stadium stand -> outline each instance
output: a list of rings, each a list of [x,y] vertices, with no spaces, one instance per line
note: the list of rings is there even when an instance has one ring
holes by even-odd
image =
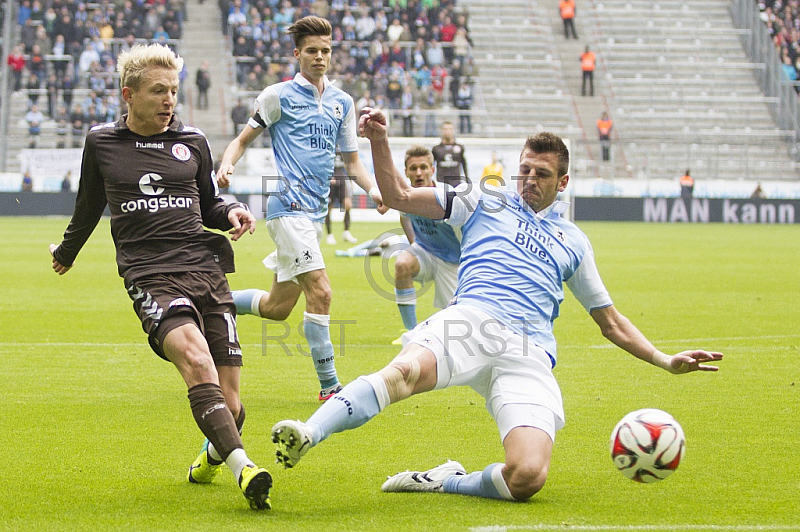
[[[734,29],[727,0],[708,0],[700,4],[684,0],[606,0],[583,3],[576,21],[582,41],[564,42],[559,14],[550,1],[534,0],[391,0],[372,2],[361,0],[220,0],[216,3],[181,0],[129,2],[62,0],[19,0],[11,42],[23,46],[22,88],[7,97],[10,111],[6,171],[19,171],[17,154],[30,143],[25,117],[34,98],[46,116],[36,145],[45,148],[80,146],[90,124],[115,118],[120,112],[114,68],[116,54],[135,43],[162,40],[186,56],[188,74],[182,78],[181,118],[205,130],[217,156],[231,138],[230,112],[239,98],[246,103],[267,85],[294,76],[291,40],[281,32],[295,19],[314,12],[334,22],[333,78],[359,102],[390,109],[392,134],[438,136],[438,125],[444,119],[458,123],[463,112],[470,115],[473,137],[516,137],[547,129],[573,139],[573,175],[672,179],[689,166],[699,177],[797,179],[796,127],[780,119],[785,114],[779,97],[763,88],[763,78],[784,75],[763,59],[753,63],[743,51],[743,41],[755,39],[752,32]],[[775,41],[793,62],[799,30],[786,31],[788,11],[779,3],[763,1],[762,14],[776,31]],[[595,98],[581,98],[575,84],[579,73],[576,50],[588,44],[598,55]],[[206,59],[212,59],[212,88],[209,111],[194,106],[194,70]],[[611,161],[601,163],[594,124],[601,111],[608,111],[615,123]],[[457,88],[465,78],[473,88],[469,111],[456,109]],[[188,20],[186,2],[192,1],[192,20]]]
[[[161,42],[177,49],[182,33],[181,27],[185,9],[184,0],[155,3],[125,2],[119,10],[115,3],[108,0],[92,3],[79,2],[75,0],[54,0],[45,8],[39,0],[22,0],[19,5],[14,38],[19,44],[24,67],[21,88],[11,93],[9,104],[9,133],[7,139],[7,171],[19,171],[19,162],[15,154],[31,145],[25,116],[35,103],[45,115],[35,147],[42,148],[81,147],[84,134],[92,125],[114,119],[121,113],[117,89],[116,58],[119,53],[136,43]],[[68,115],[55,116],[60,107],[68,109]]]
[[[341,1],[308,3],[283,0],[280,4],[258,0],[243,7],[241,0],[231,0],[222,14],[235,63],[236,82],[239,90],[237,97],[252,98],[264,87],[274,82],[292,78],[294,72],[291,41],[281,31],[294,20],[310,13],[328,18],[334,27],[332,70],[329,76],[358,101],[367,94],[366,103],[391,110],[392,134],[413,133],[437,136],[437,123],[444,119],[453,120],[461,114],[479,114],[481,108],[479,90],[474,87],[471,110],[458,112],[454,109],[459,86],[464,79],[472,86],[476,83],[467,12],[453,1],[346,3]]]
[[[596,4],[594,38],[605,68],[605,96],[620,138],[618,149],[626,174],[636,177],[675,177],[687,166],[697,174],[732,179],[763,177],[797,179],[798,171],[791,152],[795,131],[777,128],[774,117],[778,112],[778,99],[764,96],[756,79],[765,74],[765,65],[750,62],[743,50],[740,38],[744,32],[733,28],[728,1],[708,0],[700,4],[679,0],[663,0],[656,3],[626,0],[604,0]]]

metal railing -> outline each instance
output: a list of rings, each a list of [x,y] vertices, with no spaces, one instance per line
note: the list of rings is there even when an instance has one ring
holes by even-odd
[[[795,132],[794,144],[791,155],[793,159],[800,161],[800,145],[798,141],[800,137],[800,118],[798,106],[798,96],[791,82],[785,78],[777,52],[764,23],[760,18],[760,13],[754,0],[733,0],[731,6],[731,13],[734,24],[740,28],[750,30],[740,36],[746,53],[752,61],[764,64],[765,69],[763,75],[758,80],[765,94],[769,96],[778,98],[778,103],[773,109],[775,119],[782,130],[791,130]]]

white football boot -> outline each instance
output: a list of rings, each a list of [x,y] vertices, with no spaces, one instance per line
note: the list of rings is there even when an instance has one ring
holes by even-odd
[[[301,421],[284,420],[277,423],[272,429],[272,440],[276,445],[276,462],[286,468],[293,468],[312,446],[312,434],[310,429]]]
[[[466,469],[458,462],[448,460],[446,463],[424,472],[416,472],[410,471],[399,473],[388,478],[381,487],[382,491],[387,492],[441,492],[443,481],[448,478],[455,475],[466,475]]]

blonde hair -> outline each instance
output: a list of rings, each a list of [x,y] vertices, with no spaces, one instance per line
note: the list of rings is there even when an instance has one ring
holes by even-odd
[[[118,56],[117,69],[120,75],[120,88],[128,87],[134,90],[139,88],[143,74],[153,68],[163,68],[180,72],[184,64],[184,59],[176,55],[169,47],[159,44],[151,44],[147,45],[135,45],[129,51],[123,52]]]

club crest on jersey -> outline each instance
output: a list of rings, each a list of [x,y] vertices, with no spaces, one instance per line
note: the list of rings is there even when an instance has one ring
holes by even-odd
[[[565,243],[565,236],[562,230],[556,228],[555,235],[562,243]]]
[[[341,105],[341,104],[336,103],[333,108],[334,117],[337,119],[341,119],[343,116],[343,109]]]
[[[188,147],[184,144],[180,143],[177,143],[172,146],[172,153],[175,158],[181,161],[186,161],[190,159],[191,153]]]

